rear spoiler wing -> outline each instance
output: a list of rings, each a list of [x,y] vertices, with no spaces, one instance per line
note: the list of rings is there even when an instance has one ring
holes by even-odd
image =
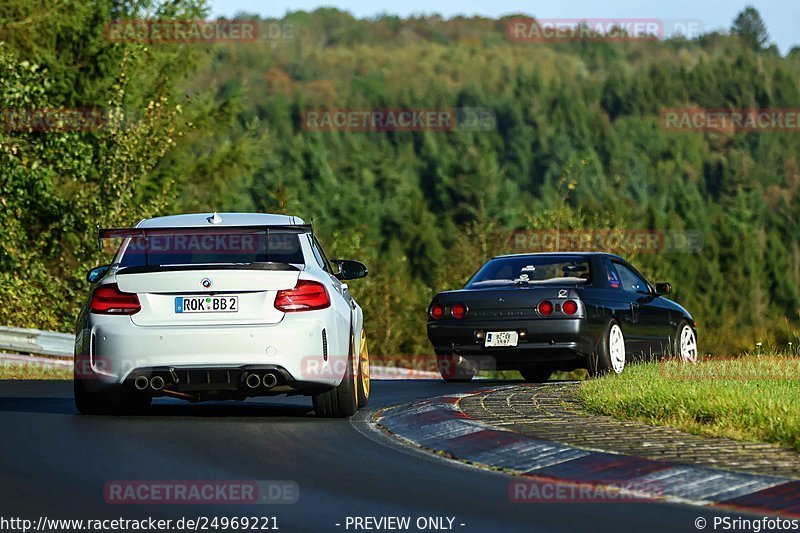
[[[101,228],[97,225],[98,237],[97,235],[98,251],[103,251],[103,240],[113,238],[125,238],[173,235],[202,235],[226,233],[235,235],[264,233],[268,236],[271,230],[283,233],[313,233],[313,224],[294,224],[292,225],[274,225],[218,226],[167,227],[153,228]]]

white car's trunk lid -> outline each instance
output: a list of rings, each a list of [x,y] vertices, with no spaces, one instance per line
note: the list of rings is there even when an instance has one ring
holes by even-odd
[[[156,326],[262,324],[278,323],[285,314],[274,307],[275,298],[278,291],[295,287],[300,271],[290,270],[214,269],[210,266],[188,270],[125,273],[124,269],[115,276],[120,291],[138,294],[142,310],[130,317],[134,323],[143,326]],[[219,296],[226,297],[226,311],[189,312],[181,304],[187,298],[212,299]],[[229,307],[234,298],[236,302],[236,311],[231,311]]]

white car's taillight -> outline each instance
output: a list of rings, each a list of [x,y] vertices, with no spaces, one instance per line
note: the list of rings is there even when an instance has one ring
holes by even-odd
[[[279,310],[285,312],[293,312],[323,309],[330,306],[330,300],[324,285],[316,281],[304,280],[298,280],[296,286],[292,289],[278,291],[276,297],[274,306]]]
[[[90,306],[90,312],[98,314],[112,314],[131,315],[141,311],[141,306],[137,294],[133,293],[127,293],[120,291],[116,284],[110,284],[97,287],[92,294]]]

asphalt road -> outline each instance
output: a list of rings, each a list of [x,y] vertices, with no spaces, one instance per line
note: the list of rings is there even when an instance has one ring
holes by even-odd
[[[702,514],[709,522],[719,512],[664,503],[514,504],[508,498],[509,476],[460,465],[408,449],[370,428],[364,413],[352,421],[316,419],[310,411],[310,401],[302,397],[265,399],[240,403],[189,404],[159,399],[149,417],[92,417],[76,415],[70,382],[0,382],[0,518],[18,517],[38,520],[39,516],[73,519],[222,516],[276,516],[280,531],[355,531],[345,527],[347,516],[410,516],[413,522],[419,517],[454,517],[454,531],[612,530],[617,531],[695,531],[695,519]],[[300,500],[292,505],[108,505],[102,490],[108,480],[183,480],[187,479],[292,480],[299,484]],[[374,381],[370,409],[439,395],[475,389],[476,385],[447,384],[435,381]]]

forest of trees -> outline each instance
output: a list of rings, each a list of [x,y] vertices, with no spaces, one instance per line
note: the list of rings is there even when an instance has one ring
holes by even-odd
[[[366,311],[372,352],[384,355],[429,353],[424,327],[429,298],[438,290],[459,287],[489,255],[523,251],[510,239],[514,230],[590,229],[689,232],[701,236],[702,246],[690,253],[626,253],[652,280],[673,282],[675,298],[697,317],[702,351],[720,354],[751,349],[757,341],[772,346],[800,345],[800,131],[667,131],[660,116],[666,108],[800,108],[800,48],[782,56],[770,42],[756,10],[745,9],[728,31],[660,42],[580,42],[516,43],[508,39],[507,20],[378,17],[360,20],[334,8],[292,13],[280,20],[261,21],[265,36],[255,42],[187,43],[110,42],[104,33],[109,21],[139,17],[197,19],[206,17],[208,8],[192,0],[128,5],[110,0],[43,1],[38,7],[24,0],[6,0],[0,10],[0,109],[100,108],[105,113],[101,128],[55,131],[0,128],[0,324],[68,331],[87,294],[85,270],[107,259],[96,252],[95,226],[130,226],[147,216],[200,211],[258,211],[296,214],[312,222],[330,256],[363,260],[371,274],[351,287]],[[494,127],[453,131],[310,131],[302,125],[303,112],[314,109],[444,109],[472,107],[492,110]]]

